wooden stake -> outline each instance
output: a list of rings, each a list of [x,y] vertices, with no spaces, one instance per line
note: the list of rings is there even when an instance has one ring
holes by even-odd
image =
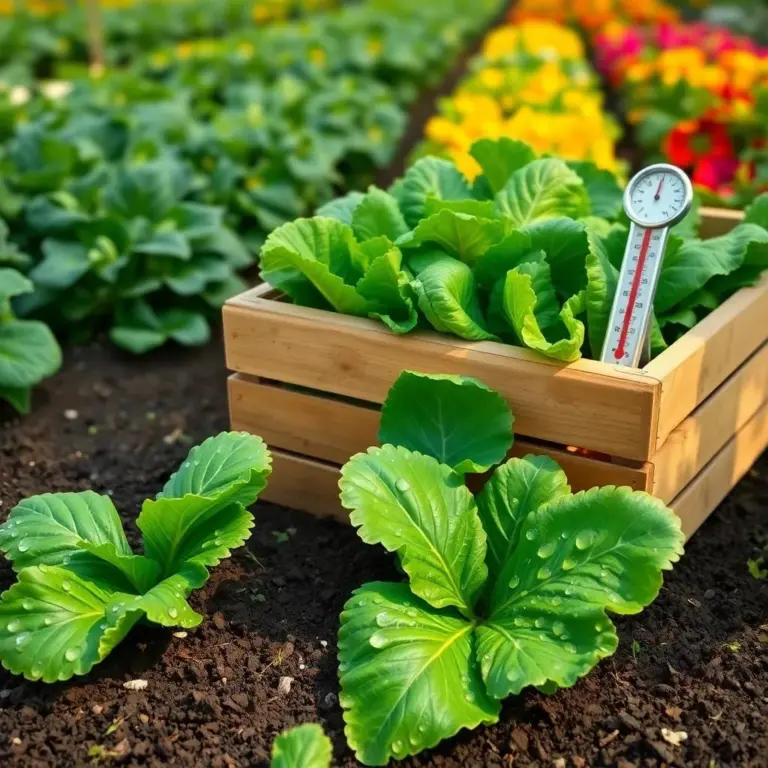
[[[90,74],[95,77],[101,76],[105,69],[105,48],[103,15],[101,6],[99,0],[86,0],[86,10],[88,35],[90,58]]]

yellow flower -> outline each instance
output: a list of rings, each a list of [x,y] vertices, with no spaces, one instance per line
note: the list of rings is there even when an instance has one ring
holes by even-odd
[[[195,48],[195,44],[189,41],[185,41],[180,43],[176,46],[176,54],[178,58],[185,59],[190,57],[193,55]]]
[[[372,126],[367,129],[366,135],[368,139],[372,144],[377,145],[382,144],[384,137],[384,132],[377,126]]]
[[[371,57],[378,57],[382,53],[383,49],[383,43],[380,39],[376,38],[372,38],[367,41],[366,50]]]
[[[264,186],[264,182],[262,178],[256,175],[248,176],[245,180],[245,186],[248,191],[255,191],[259,189]]]
[[[505,80],[504,70],[494,67],[482,69],[478,76],[480,83],[486,88],[493,90],[497,90],[503,87]]]
[[[242,58],[249,59],[253,57],[256,51],[255,47],[252,43],[245,41],[241,41],[237,46],[237,52]]]
[[[323,67],[327,60],[328,56],[324,49],[315,47],[310,50],[309,55],[310,60],[315,66],[319,67]]]

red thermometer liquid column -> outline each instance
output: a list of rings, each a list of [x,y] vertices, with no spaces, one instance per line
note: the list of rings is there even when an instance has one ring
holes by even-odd
[[[629,182],[624,195],[624,208],[631,221],[631,225],[601,358],[604,363],[639,368],[649,335],[654,297],[670,228],[683,219],[692,205],[692,187],[686,174],[677,167],[665,164],[656,164],[643,169]]]

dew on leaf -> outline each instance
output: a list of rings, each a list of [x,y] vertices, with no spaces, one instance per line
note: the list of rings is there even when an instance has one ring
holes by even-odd
[[[418,613],[415,609],[411,608],[406,610],[407,615],[411,617],[415,617],[419,614]]]
[[[388,645],[389,641],[385,635],[381,632],[376,631],[370,638],[369,642],[371,646],[378,649],[386,647]]]
[[[538,638],[543,641],[547,639],[547,635],[544,633],[539,633]]]
[[[45,617],[44,620],[44,625],[46,626],[50,626],[52,623],[52,619],[49,617]]]
[[[537,534],[537,533],[534,529],[530,529],[526,532],[525,536],[527,540],[532,541],[536,538]]]
[[[65,592],[70,592],[71,588],[71,584],[68,580],[64,580],[61,585],[62,590]]]
[[[553,633],[557,636],[562,636],[566,627],[562,621],[555,621],[552,626]]]
[[[568,586],[565,590],[565,594],[568,596],[572,596],[575,592],[575,590],[572,586]]]
[[[551,575],[551,570],[543,566],[537,573],[537,578],[541,580],[548,579]]]
[[[590,530],[579,532],[575,540],[576,547],[581,550],[585,550],[594,544],[597,538],[597,532]]]
[[[31,611],[34,607],[34,603],[31,599],[26,599],[22,601],[22,608],[27,611]]]
[[[545,623],[543,619],[539,618],[537,618],[534,623],[537,628],[539,628],[543,627]]]
[[[65,653],[65,659],[68,661],[73,662],[80,657],[80,648],[68,648]]]
[[[514,625],[520,627],[528,626],[528,622],[524,619],[520,617],[515,617],[513,620]]]
[[[419,742],[418,738],[413,735],[409,737],[409,742],[410,742],[412,746],[417,746]]]
[[[108,624],[105,622],[100,624],[100,630],[104,631],[105,630],[108,628]]]
[[[31,667],[30,673],[33,678],[37,678],[41,676],[42,672],[41,667],[36,664]]]
[[[565,648],[569,653],[576,653],[577,651],[576,647],[572,644],[570,643],[566,643]]]
[[[403,750],[403,746],[402,742],[396,740],[392,744],[392,748],[393,752],[398,753],[399,753]]]
[[[373,603],[376,605],[381,605],[383,601],[382,600],[380,597],[377,596],[373,598]]]
[[[17,632],[20,628],[21,625],[19,620],[15,619],[9,622],[7,626],[8,632],[13,633]]]
[[[425,733],[426,728],[423,724],[419,724],[417,728],[418,731],[423,733],[424,731]]]
[[[16,638],[15,643],[17,648],[21,648],[25,644],[29,638],[29,633],[20,633]]]
[[[540,558],[548,558],[555,552],[556,546],[556,542],[549,542],[544,544],[538,549],[537,554]]]
[[[216,546],[220,546],[222,545],[222,541],[220,538],[216,538],[214,541],[214,545]]]
[[[178,614],[178,610],[176,608],[172,607],[168,609],[168,613],[169,617],[173,619],[177,618]]]
[[[550,601],[551,605],[555,606],[556,607],[560,605],[562,601],[561,598],[557,597],[553,597]]]
[[[520,583],[520,578],[517,576],[515,576],[510,580],[508,585],[510,589],[515,589]]]
[[[406,492],[410,490],[410,485],[408,481],[400,477],[396,482],[396,489],[402,492]]]
[[[572,570],[577,564],[573,559],[565,558],[562,563],[561,566],[564,571]]]
[[[27,540],[23,540],[18,543],[18,551],[20,552],[24,552],[28,550],[30,546],[29,542]]]
[[[467,691],[465,695],[465,699],[469,702],[471,703],[475,701],[475,695],[471,691]]]

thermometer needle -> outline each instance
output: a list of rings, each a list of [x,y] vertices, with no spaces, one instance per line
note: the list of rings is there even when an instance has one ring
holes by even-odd
[[[635,304],[640,287],[643,275],[643,271],[650,243],[652,230],[647,228],[644,233],[639,256],[635,268],[635,273],[631,288],[620,337],[616,348],[614,354],[616,361],[622,359],[625,353],[625,349],[628,335],[632,320]]]
[[[658,201],[660,199],[660,195],[663,185],[665,177],[663,176],[662,176],[657,188],[656,192],[654,196],[654,200]]]

